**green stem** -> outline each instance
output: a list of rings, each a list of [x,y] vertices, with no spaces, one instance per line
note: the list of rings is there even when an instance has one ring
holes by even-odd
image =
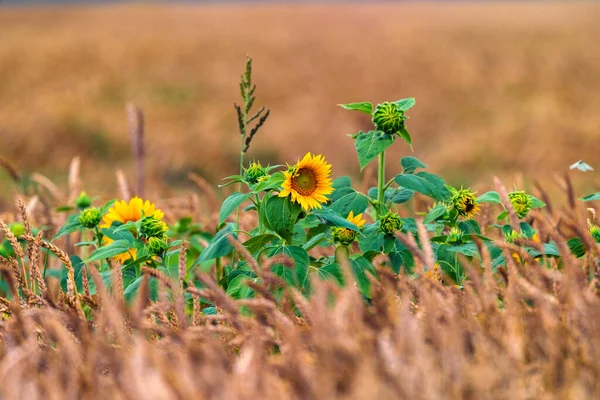
[[[376,216],[380,216],[382,212],[384,203],[385,185],[385,150],[379,154],[378,159],[378,206],[376,209]]]

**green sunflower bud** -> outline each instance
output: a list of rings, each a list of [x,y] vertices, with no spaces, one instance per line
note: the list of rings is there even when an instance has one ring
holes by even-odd
[[[85,228],[92,229],[96,227],[101,222],[102,216],[97,208],[87,208],[80,213],[79,219],[81,223]]]
[[[404,122],[406,118],[403,111],[399,109],[397,103],[385,102],[384,103],[378,104],[375,109],[373,114],[372,121],[377,129],[391,135],[395,134],[404,127]]]
[[[397,213],[389,212],[380,218],[380,227],[383,232],[388,235],[393,235],[395,231],[400,230],[403,224],[402,220]]]
[[[332,229],[332,235],[334,242],[347,246],[351,245],[356,239],[358,235],[358,232],[347,228],[340,227],[336,227]]]
[[[244,181],[249,184],[255,184],[265,179],[268,175],[265,168],[261,166],[260,162],[252,162],[248,168],[244,170]]]
[[[158,238],[164,238],[165,234],[168,229],[167,225],[162,221],[152,216],[150,216],[142,219],[140,227],[140,232],[141,236],[148,239],[153,237]]]
[[[459,228],[453,227],[450,231],[448,236],[447,237],[447,243],[452,243],[450,244],[458,243],[462,242],[463,234],[463,233]]]
[[[85,191],[82,191],[79,195],[75,201],[75,205],[81,210],[85,209],[91,206],[92,202],[92,198],[88,196]]]
[[[168,247],[168,244],[164,238],[154,237],[150,237],[148,241],[148,250],[151,255],[159,255],[163,253]]]
[[[452,208],[461,216],[471,218],[479,212],[479,206],[476,201],[477,200],[474,192],[470,189],[461,189],[459,190],[453,190],[453,195],[451,200],[452,204]]]
[[[512,229],[509,233],[505,234],[505,241],[508,243],[514,243],[516,240],[521,239],[528,239],[525,233],[521,232],[518,232]]]
[[[600,243],[600,227],[599,227],[596,225],[592,225],[589,230],[592,236],[597,243]]]
[[[523,218],[531,211],[533,203],[531,197],[527,195],[524,191],[514,191],[508,195],[510,201],[512,206],[519,218]]]

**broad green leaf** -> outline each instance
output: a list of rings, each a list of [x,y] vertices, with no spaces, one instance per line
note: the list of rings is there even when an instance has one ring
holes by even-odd
[[[334,189],[333,193],[332,193],[326,196],[330,199],[330,204],[349,194],[355,193],[356,192],[353,188],[349,187],[343,187],[338,189]]]
[[[61,227],[56,235],[53,239],[54,240],[64,235],[74,232],[78,230],[83,229],[83,227],[80,222],[79,217],[78,213],[77,215],[70,215],[66,223]]]
[[[579,237],[575,237],[567,241],[568,246],[570,250],[570,252],[578,258],[582,257],[584,256],[586,252],[586,248],[582,241]]]
[[[287,284],[292,285],[300,289],[304,288],[307,282],[309,263],[310,262],[308,254],[302,247],[294,246],[283,246],[275,249],[269,256],[273,256],[282,254],[291,258],[294,262],[294,266],[291,270],[289,267],[279,264],[275,264],[272,268],[272,272],[284,279]]]
[[[135,239],[133,235],[130,230],[124,230],[119,228],[126,225],[122,225],[116,228],[107,228],[101,229],[101,232],[107,237],[113,240],[123,240],[127,241],[131,246]]]
[[[320,244],[322,242],[327,240],[327,236],[323,233],[321,233],[311,237],[302,247],[306,250],[308,251]]]
[[[369,102],[355,102],[357,103],[340,104],[338,105],[347,110],[354,110],[363,112],[369,115],[372,115],[373,111],[373,107],[371,103]]]
[[[116,240],[105,246],[101,247],[92,253],[86,261],[86,264],[90,262],[108,258],[113,257],[120,254],[127,253],[130,248],[130,243],[126,240]]]
[[[346,176],[342,176],[337,178],[332,181],[332,187],[336,190],[338,190],[342,188],[352,188],[351,179],[350,177]]]
[[[413,190],[428,196],[436,200],[446,202],[451,199],[451,194],[445,185],[444,181],[436,175],[425,172],[420,172],[416,174],[400,174],[395,177],[395,181],[399,186]]]
[[[479,252],[476,244],[472,242],[469,242],[464,244],[456,246],[449,246],[447,247],[447,251],[461,254],[472,257],[476,257],[479,258]]]
[[[404,188],[399,188],[394,191],[394,192],[392,196],[391,201],[396,204],[401,204],[408,201],[409,200],[413,197],[414,193],[414,191],[410,189]]]
[[[370,131],[366,133],[359,132],[355,141],[355,145],[358,156],[361,172],[366,166],[366,165],[393,144],[394,140],[394,136],[385,134],[384,132],[378,131]]]
[[[317,268],[315,272],[319,278],[319,279],[324,280],[329,280],[337,282],[340,286],[344,287],[344,278],[343,273],[339,264],[329,264],[319,268]]]
[[[329,208],[330,209],[343,216],[347,216],[351,211],[356,215],[363,213],[367,208],[369,204],[368,198],[361,193],[354,191],[333,202]]]
[[[477,221],[472,219],[471,219],[459,222],[458,226],[464,234],[474,234],[481,235],[481,229]]]
[[[362,256],[357,256],[359,257],[354,257],[350,260],[352,268],[353,273],[355,277],[359,291],[366,297],[371,299],[370,290],[370,282],[367,276],[367,272],[374,276],[376,276],[375,270],[372,264],[366,258]]]
[[[425,168],[428,166],[416,158],[411,156],[406,156],[401,159],[400,163],[403,168],[403,173],[406,174],[410,174],[414,173],[415,170],[419,168]]]
[[[271,229],[285,239],[286,241],[291,242],[293,229],[296,220],[301,211],[301,209],[299,205],[291,201],[290,197],[282,197],[274,196],[266,201],[265,210],[266,218]]]
[[[79,256],[75,255],[70,255],[69,258],[73,267],[74,273],[75,282],[78,292],[81,293],[83,292],[82,274],[82,269],[85,267],[83,262]],[[61,285],[62,288],[66,293],[67,289],[68,272],[67,268],[62,268]]]
[[[325,208],[321,208],[323,209],[313,210],[312,214],[324,220],[328,223],[334,226],[342,227],[357,231],[359,230],[357,226],[347,220],[346,218],[342,217],[332,210]]]
[[[258,235],[251,238],[242,244],[253,254],[261,250],[271,241],[278,238],[277,236],[269,233],[269,234]]]
[[[244,299],[253,297],[253,290],[245,283],[248,281],[254,279],[244,275],[238,275],[228,284],[226,294],[235,299]]]
[[[484,203],[501,204],[501,201],[500,196],[497,192],[493,191],[488,191],[482,195],[477,198],[477,202],[480,203]]]
[[[136,278],[127,285],[126,286],[124,292],[124,298],[128,303],[135,299],[139,291],[142,282],[145,277],[141,276]],[[149,285],[150,299],[156,299],[158,291],[158,281],[153,278],[149,278]],[[109,277],[112,278],[112,276]]]
[[[424,223],[430,223],[441,217],[445,215],[447,211],[447,207],[443,204],[437,204],[427,215],[424,220]]]
[[[598,193],[594,193],[583,197],[580,199],[585,202],[589,201],[593,201],[600,200],[600,192],[596,192]]]
[[[195,267],[202,262],[226,256],[234,249],[227,237],[230,236],[236,239],[238,238],[233,232],[233,224],[229,224],[224,228],[218,232],[210,242],[208,246],[199,256],[194,263],[191,268]]]
[[[394,102],[398,105],[399,109],[405,112],[411,108],[416,104],[416,100],[413,98],[406,98]]]
[[[253,194],[251,193],[245,193],[235,192],[228,196],[224,201],[221,207],[219,215],[219,225],[224,222],[227,217],[237,208]]]

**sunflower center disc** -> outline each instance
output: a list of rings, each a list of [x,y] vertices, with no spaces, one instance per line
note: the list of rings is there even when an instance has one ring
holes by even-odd
[[[297,171],[297,175],[292,181],[292,185],[295,190],[302,195],[305,196],[311,195],[316,189],[316,176],[314,172],[310,169],[302,168]]]

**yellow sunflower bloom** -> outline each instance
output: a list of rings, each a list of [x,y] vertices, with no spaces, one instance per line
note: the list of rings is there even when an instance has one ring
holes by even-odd
[[[115,203],[104,216],[102,222],[99,226],[101,228],[110,228],[115,220],[124,224],[128,222],[134,222],[139,220],[143,217],[147,217],[151,216],[159,220],[163,218],[164,214],[161,210],[156,208],[154,203],[149,202],[148,200],[144,201],[138,197],[134,197],[128,202],[122,200]],[[129,249],[129,251],[116,256],[113,258],[121,263],[123,263],[131,258],[136,258],[136,249]],[[103,243],[108,244],[112,242],[112,239],[105,237]]]
[[[311,153],[307,153],[302,160],[290,168],[287,172],[283,172],[285,177],[279,197],[284,197],[291,196],[291,200],[301,205],[302,208],[307,211],[311,209],[321,208],[321,204],[327,201],[326,195],[333,193],[332,181],[330,177],[331,173],[331,164],[327,164],[323,156],[319,155],[312,156]]]

